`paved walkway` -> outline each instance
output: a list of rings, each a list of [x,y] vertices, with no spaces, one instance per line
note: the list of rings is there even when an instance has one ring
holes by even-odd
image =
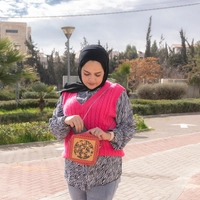
[[[146,132],[138,133],[135,136],[125,148],[126,155],[123,159],[123,169],[122,180],[115,196],[113,200],[200,200],[200,137],[200,113],[183,115],[151,117],[145,119],[146,124],[154,128],[154,130]],[[62,147],[62,142],[57,142],[51,143],[46,142],[42,143],[37,143],[17,145],[12,145],[0,146],[0,200],[70,200],[65,180],[63,174],[64,161],[61,157]]]

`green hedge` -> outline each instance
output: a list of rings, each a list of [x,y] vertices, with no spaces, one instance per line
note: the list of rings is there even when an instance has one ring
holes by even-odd
[[[48,125],[48,124],[49,123],[41,121],[43,122],[30,122],[3,124],[0,125],[0,145],[12,144],[21,143],[43,141],[55,140],[55,138],[50,132]],[[149,130],[149,127],[145,124],[144,120],[141,116],[135,115],[134,114],[134,118],[136,125],[137,131],[145,130]]]
[[[23,93],[22,96],[23,99],[38,99],[39,97],[39,96],[38,92],[31,91],[27,91]],[[60,95],[61,94],[57,93],[55,91],[50,93],[49,93],[44,97],[47,99],[52,99],[53,98],[58,99]]]
[[[7,100],[14,100],[15,98],[15,88],[7,87],[8,88],[1,89],[0,92],[0,101]],[[25,91],[27,90],[23,88],[19,91],[20,93],[20,100],[25,99],[38,99],[39,97],[39,93],[37,92],[35,92],[31,90]],[[45,98],[48,99],[58,99],[60,95],[60,93],[55,91],[51,92],[47,94],[46,94]]]
[[[179,113],[196,112],[200,112],[200,99],[191,99],[171,100],[149,100],[137,99],[133,100],[132,98],[131,103],[133,108],[133,112],[134,114],[145,115],[151,115],[164,114]]]
[[[20,112],[16,113],[0,114],[0,124],[4,124],[17,123],[26,122],[43,121],[48,122],[49,118],[52,116],[53,110],[54,109],[41,112],[37,111],[38,112],[30,112],[25,110]]]
[[[19,111],[15,109],[17,108],[15,101],[1,102],[0,105],[0,111],[2,111],[0,115],[0,123],[3,124],[38,121],[43,121],[48,122],[49,118],[51,117],[57,101],[57,99],[49,99],[47,100],[48,104],[47,105],[48,107],[44,109],[43,113],[36,109],[33,111],[27,110],[30,108],[37,108],[38,104],[38,100],[27,100],[21,101],[18,107]],[[136,99],[132,99],[130,100],[133,108],[133,114],[137,114],[142,116],[147,115],[167,114],[176,113],[199,112],[200,112],[200,98],[196,98],[198,99],[192,99],[170,100],[156,100]]]
[[[46,122],[35,122],[29,123],[31,122],[27,122],[25,123],[18,123],[6,125],[0,125],[1,129],[0,130],[0,145],[12,144],[23,143],[31,142],[44,141],[55,140],[55,138],[50,132],[50,131]]]
[[[0,102],[0,145],[7,144],[23,143],[27,142],[42,141],[55,140],[54,136],[50,132],[48,126],[48,122],[52,115],[57,99],[52,100],[48,100],[48,108],[45,108],[41,113],[37,106],[37,101],[31,100],[21,101],[20,104],[21,109],[16,109],[15,102]],[[138,130],[143,129],[148,129],[141,116],[148,115],[164,114],[177,113],[196,112],[200,112],[200,99],[169,100],[156,100],[134,99],[130,99],[133,109],[134,117]],[[35,104],[36,108],[33,108]],[[6,107],[9,110],[5,110]]]
[[[12,100],[8,101],[0,101],[0,111],[1,109],[4,110],[14,110],[18,108],[24,109],[33,108],[38,108],[39,104],[39,99],[23,99],[25,100],[20,100],[19,104],[17,105],[16,101]],[[46,105],[46,107],[55,108],[56,104],[56,101],[57,103],[58,99],[47,99],[46,101],[45,99]]]

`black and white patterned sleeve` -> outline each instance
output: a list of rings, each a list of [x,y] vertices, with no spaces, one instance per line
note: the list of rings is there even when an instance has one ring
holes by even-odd
[[[69,126],[64,123],[65,117],[63,113],[62,104],[62,96],[61,96],[58,101],[56,105],[56,107],[51,118],[49,120],[49,127],[52,134],[59,140],[60,140],[64,139],[69,132],[70,130],[70,126]]]
[[[114,149],[123,149],[128,142],[132,139],[136,131],[136,128],[133,117],[132,107],[130,103],[129,97],[128,97],[126,92],[124,91],[118,100],[116,110],[117,115],[116,116],[116,120],[117,124],[114,130],[113,129],[114,134],[114,138],[111,143]]]

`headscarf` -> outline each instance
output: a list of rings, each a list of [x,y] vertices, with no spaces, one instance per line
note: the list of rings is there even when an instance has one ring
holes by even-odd
[[[79,78],[81,82],[71,83],[66,83],[63,90],[60,92],[68,91],[66,92],[71,92],[90,91],[96,90],[97,88],[102,87],[105,83],[108,77],[109,69],[109,58],[108,54],[104,48],[100,45],[98,45],[92,44],[94,45],[89,45],[85,47],[81,50],[79,58],[78,73]],[[82,67],[90,60],[97,61],[101,64],[104,71],[104,76],[101,84],[97,87],[91,90],[85,86],[83,82],[82,83],[81,71]]]

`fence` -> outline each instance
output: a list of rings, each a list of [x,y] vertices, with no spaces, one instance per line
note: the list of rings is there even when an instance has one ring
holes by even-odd
[[[198,86],[188,85],[187,95],[186,93],[185,98],[200,98],[200,86]]]
[[[186,95],[185,94],[184,98],[200,98],[200,86],[198,86],[188,85],[188,89]],[[159,82],[164,83],[187,83],[186,80],[187,79],[161,79],[161,81]]]

